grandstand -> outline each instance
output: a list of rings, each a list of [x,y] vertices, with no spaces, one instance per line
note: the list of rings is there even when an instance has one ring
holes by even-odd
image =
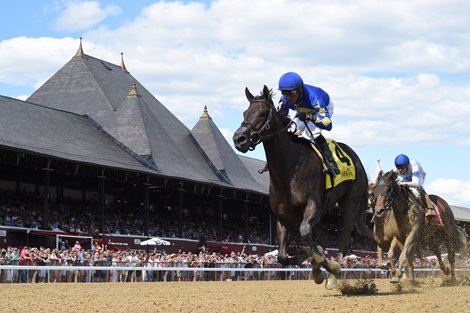
[[[268,202],[269,173],[258,175],[257,170],[264,167],[266,162],[236,154],[227,142],[211,118],[207,107],[201,107],[202,115],[190,131],[127,70],[122,54],[119,66],[86,54],[80,38],[79,48],[73,57],[25,101],[0,96],[0,188],[1,192],[0,227],[0,247],[29,245],[57,248],[63,238],[78,238],[85,246],[91,237],[115,249],[143,249],[139,242],[151,236],[159,236],[171,242],[165,252],[194,251],[204,240],[210,249],[241,251],[246,244],[250,252],[259,254],[272,250],[275,244],[274,222]],[[456,218],[467,225],[470,221],[470,210],[454,207]],[[326,219],[331,234],[335,232],[338,212],[332,212]]]
[[[240,235],[248,242],[250,229],[264,227],[263,232],[272,239],[270,212],[267,207],[268,174],[258,175],[255,170],[264,167],[264,162],[235,154],[211,118],[206,107],[201,107],[202,115],[193,129],[189,130],[150,93],[126,68],[122,55],[120,66],[85,54],[80,40],[78,51],[70,60],[25,101],[0,96],[0,110],[2,130],[0,137],[0,187],[8,199],[18,199],[21,194],[35,195],[34,210],[40,224],[33,226],[38,229],[27,232],[25,227],[2,227],[2,246],[23,244],[40,231],[44,237],[58,232],[47,232],[56,221],[50,219],[72,202],[75,208],[93,216],[97,231],[91,230],[95,236],[102,238],[106,233],[105,225],[110,218],[128,215],[139,216],[141,220],[139,234],[143,237],[157,235],[154,221],[164,221],[174,227],[172,237],[184,238],[184,220],[199,218],[215,226],[215,240],[222,240],[229,224],[240,226]],[[128,238],[113,238],[115,243],[126,241],[136,242]],[[75,205],[78,200],[82,205]]]

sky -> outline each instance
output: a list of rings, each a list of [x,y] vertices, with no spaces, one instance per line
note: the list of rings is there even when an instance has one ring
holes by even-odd
[[[369,0],[345,1],[288,0],[150,1],[88,1],[37,0],[5,2],[0,13],[3,27],[0,33],[0,95],[24,100],[74,56],[82,36],[84,53],[119,65],[122,51],[127,70],[191,130],[206,106],[212,119],[233,147],[231,137],[242,121],[242,113],[249,106],[243,91],[247,86],[253,94],[258,94],[265,85],[276,92],[274,98],[277,103],[280,96],[277,87],[279,77],[286,72],[293,71],[299,73],[307,84],[318,86],[328,92],[335,106],[332,132],[325,131],[323,135],[350,145],[359,156],[370,177],[374,176],[378,159],[384,171],[392,169],[394,158],[399,154],[405,154],[421,163],[427,175],[424,186],[427,192],[439,195],[452,205],[470,208],[470,104],[470,1],[400,0],[391,1]],[[261,145],[245,156],[266,159]]]

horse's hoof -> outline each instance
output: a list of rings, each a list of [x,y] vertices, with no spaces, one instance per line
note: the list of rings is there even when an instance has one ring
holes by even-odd
[[[341,267],[339,263],[333,260],[329,260],[331,261],[328,261],[329,271],[330,274],[336,275],[340,275],[341,271]]]
[[[319,268],[317,269],[312,269],[313,278],[315,283],[318,284],[322,284],[324,280],[324,276],[323,271]]]
[[[337,280],[336,276],[331,273],[329,273],[327,277],[327,281],[326,282],[325,287],[327,290],[331,290],[337,287]]]
[[[451,273],[450,269],[446,267],[446,268],[443,269],[444,274],[448,276],[448,275],[452,274]]]
[[[394,276],[390,279],[391,284],[392,283],[398,283],[400,282],[400,278],[396,275]]]

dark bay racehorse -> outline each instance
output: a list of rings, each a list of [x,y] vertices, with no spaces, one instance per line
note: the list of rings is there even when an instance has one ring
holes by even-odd
[[[383,250],[387,249],[395,238],[402,250],[398,261],[396,273],[390,281],[397,283],[401,279],[403,266],[407,267],[409,277],[414,281],[413,264],[413,259],[416,249],[428,247],[436,256],[442,271],[447,275],[451,274],[451,279],[455,280],[454,264],[456,251],[465,249],[466,245],[465,233],[457,226],[451,209],[447,202],[438,196],[434,195],[429,196],[432,202],[436,205],[443,222],[442,226],[425,222],[423,203],[406,187],[401,187],[396,183],[397,173],[390,171],[378,177],[377,182],[373,190],[374,198],[372,205],[374,213],[374,237],[377,243]],[[441,242],[446,246],[450,268],[445,265],[442,259],[440,248]]]
[[[278,253],[278,261],[284,264],[298,264],[305,259],[300,256],[289,257],[287,251],[290,241],[299,230],[302,239],[307,239],[310,247],[307,257],[312,256],[311,260],[315,282],[321,283],[324,278],[319,266],[323,266],[329,273],[326,287],[331,290],[336,284],[336,277],[340,272],[340,265],[335,261],[326,259],[321,247],[317,245],[312,234],[312,230],[326,211],[337,205],[341,208],[342,216],[342,228],[338,245],[339,253],[337,258],[339,262],[346,252],[355,223],[359,232],[372,238],[371,232],[365,224],[364,213],[367,208],[368,181],[365,171],[358,157],[351,148],[344,144],[338,143],[341,147],[352,159],[356,169],[356,179],[344,182],[333,188],[325,190],[325,176],[321,159],[313,150],[309,142],[298,138],[289,133],[273,103],[272,93],[265,85],[261,95],[254,97],[247,88],[245,94],[250,103],[248,109],[243,113],[244,119],[239,129],[234,133],[233,140],[236,148],[243,153],[254,149],[257,144],[263,143],[270,174],[269,200],[271,207],[277,218],[276,232],[279,246]]]

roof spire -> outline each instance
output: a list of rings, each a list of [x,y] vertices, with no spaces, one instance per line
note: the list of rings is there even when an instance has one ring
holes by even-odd
[[[128,95],[129,96],[133,96],[137,97],[138,96],[136,83],[134,82],[133,81],[131,89]]]
[[[200,118],[201,119],[211,119],[211,118],[208,113],[207,107],[205,104],[203,113]]]
[[[127,73],[129,73],[125,66],[123,56],[123,52],[121,52],[121,61],[120,66],[123,71]]]
[[[80,42],[79,47],[76,53],[73,58],[81,58],[85,55],[82,47],[82,37],[80,37]]]

